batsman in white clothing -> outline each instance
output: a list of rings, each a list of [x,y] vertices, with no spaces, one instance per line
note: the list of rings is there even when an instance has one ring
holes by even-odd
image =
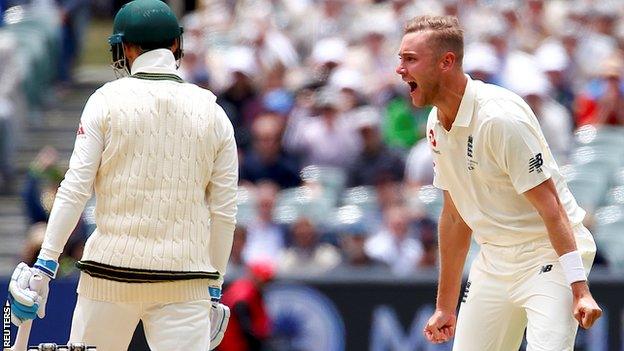
[[[99,351],[118,351],[127,349],[138,321],[142,321],[149,346],[154,351],[213,349],[220,341],[227,325],[229,310],[219,302],[223,277],[230,254],[235,223],[238,166],[233,127],[213,93],[183,81],[177,74],[178,62],[182,56],[182,29],[170,8],[161,0],[135,0],[123,6],[114,19],[113,35],[109,39],[115,69],[126,72],[126,76],[104,85],[89,98],[83,111],[69,168],[56,196],[41,251],[34,268],[20,262],[13,275],[9,289],[14,323],[18,325],[26,320],[44,316],[49,281],[55,277],[61,252],[94,188],[97,202],[95,212],[97,228],[87,241],[82,259],[78,264],[81,273],[77,291],[78,297],[71,328],[70,342],[78,341],[97,346]],[[43,276],[46,283],[42,289],[30,289],[29,280],[34,274]]]
[[[520,97],[502,88],[470,79],[462,70],[463,34],[456,18],[448,16],[420,16],[406,23],[399,53],[400,63],[396,71],[409,86],[411,99],[415,106],[433,105],[427,125],[427,136],[434,159],[434,185],[444,191],[444,203],[439,224],[440,268],[436,309],[423,331],[430,342],[439,343],[454,339],[453,351],[502,351],[519,350],[525,328],[529,351],[572,351],[578,325],[589,329],[602,313],[588,289],[587,276],[594,258],[596,248],[592,236],[581,224],[585,213],[577,204],[560,173],[533,113],[529,107]],[[459,311],[456,317],[463,268],[472,235],[480,246],[480,251],[471,268],[469,278]]]

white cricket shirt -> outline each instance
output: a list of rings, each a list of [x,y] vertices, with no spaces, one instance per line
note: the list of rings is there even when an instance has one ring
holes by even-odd
[[[478,244],[487,243],[500,246],[511,246],[545,238],[548,234],[542,218],[523,193],[550,178],[554,181],[561,201],[573,226],[583,221],[585,211],[579,207],[561,175],[534,114],[526,103],[517,95],[501,87],[469,79],[455,121],[447,132],[437,118],[437,108],[433,108],[428,118],[427,135],[434,159],[434,186],[448,191],[461,216],[472,230]]]

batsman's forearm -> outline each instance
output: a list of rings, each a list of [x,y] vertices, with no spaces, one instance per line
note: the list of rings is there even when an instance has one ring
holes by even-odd
[[[462,274],[465,261],[470,244],[471,230],[464,225],[458,223],[454,223],[450,216],[445,216],[444,211],[440,217],[439,228],[440,268],[436,308],[447,312],[454,313],[456,309],[460,291]]]
[[[51,212],[40,254],[43,258],[58,261],[58,260],[69,237],[79,220],[86,203],[91,194],[87,193],[78,193],[69,190],[62,185],[59,189]]]

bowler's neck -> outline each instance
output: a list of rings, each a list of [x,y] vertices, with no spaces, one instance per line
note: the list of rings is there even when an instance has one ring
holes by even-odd
[[[467,78],[463,72],[459,72],[451,77],[445,82],[442,82],[439,95],[439,101],[434,103],[438,110],[437,116],[439,121],[448,132],[450,130],[456,118],[467,84]]]

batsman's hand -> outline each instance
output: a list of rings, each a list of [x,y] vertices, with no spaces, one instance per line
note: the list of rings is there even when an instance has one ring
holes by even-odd
[[[11,319],[12,323],[18,326],[28,320],[45,317],[45,310],[49,289],[49,281],[55,277],[58,267],[58,263],[54,261],[38,259],[34,267],[29,267],[26,263],[22,262],[17,266],[12,275],[9,285],[9,292],[8,297],[11,307]]]
[[[221,303],[220,304],[221,292],[221,288],[211,287],[209,288],[212,304],[210,314],[210,350],[215,349],[221,342],[223,338],[229,321],[230,315],[229,307]]]
[[[584,282],[576,282],[572,284],[573,298],[573,315],[583,329],[589,329],[595,322],[602,315],[602,311],[594,299],[589,290],[587,283],[583,281]]]
[[[426,338],[433,343],[441,343],[449,341],[454,336],[456,323],[456,317],[455,313],[444,312],[440,310],[436,310],[427,323],[423,331]]]

